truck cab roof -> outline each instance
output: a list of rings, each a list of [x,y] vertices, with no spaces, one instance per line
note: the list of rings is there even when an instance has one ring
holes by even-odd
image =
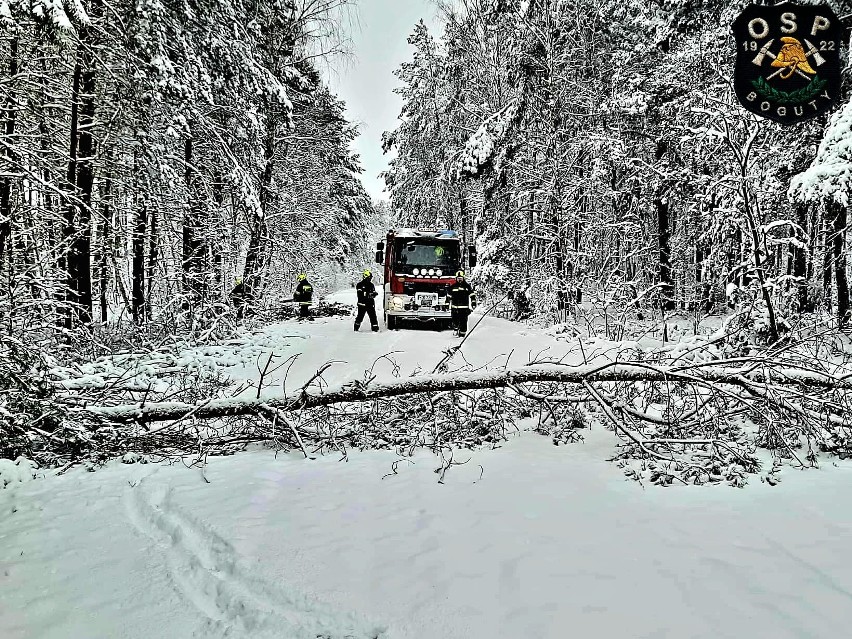
[[[391,229],[388,233],[389,236],[393,236],[397,238],[411,238],[434,239],[458,239],[457,231],[449,230],[419,229],[403,228],[398,229]]]

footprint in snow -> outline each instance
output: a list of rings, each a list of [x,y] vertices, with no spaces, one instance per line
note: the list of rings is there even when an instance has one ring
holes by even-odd
[[[171,502],[171,491],[162,486],[148,486],[148,480],[143,480],[126,493],[125,506],[129,520],[140,531],[164,549],[170,578],[178,592],[197,609],[204,619],[194,636],[208,639],[245,637],[255,639],[288,637],[294,639],[380,639],[385,636],[385,629],[368,623],[353,614],[343,613],[297,592],[294,588],[268,583],[244,566],[233,546],[208,526],[191,518]]]

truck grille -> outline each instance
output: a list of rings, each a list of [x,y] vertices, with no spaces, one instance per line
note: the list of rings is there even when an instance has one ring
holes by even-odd
[[[403,293],[410,295],[414,295],[416,291],[436,293],[440,296],[445,296],[449,285],[445,283],[431,282],[410,282],[406,281],[403,286]]]

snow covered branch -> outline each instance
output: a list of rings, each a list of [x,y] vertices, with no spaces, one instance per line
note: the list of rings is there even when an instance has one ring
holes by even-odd
[[[798,202],[832,200],[844,206],[849,206],[849,195],[852,184],[852,100],[833,116],[820,145],[816,157],[809,168],[792,179],[789,194],[790,198]]]
[[[845,377],[838,378],[828,373],[799,367],[770,366],[766,363],[748,360],[735,367],[716,365],[691,365],[679,367],[656,366],[633,362],[621,362],[573,367],[548,364],[501,371],[416,376],[392,381],[372,383],[352,382],[320,392],[303,391],[298,394],[254,397],[240,396],[232,398],[210,400],[200,404],[165,402],[111,406],[90,406],[84,410],[108,421],[120,423],[176,420],[190,413],[196,418],[205,419],[251,415],[266,412],[270,409],[295,411],[351,402],[362,402],[411,394],[490,389],[535,382],[557,382],[569,384],[581,384],[589,382],[663,382],[772,388],[787,386],[852,390],[852,380]]]

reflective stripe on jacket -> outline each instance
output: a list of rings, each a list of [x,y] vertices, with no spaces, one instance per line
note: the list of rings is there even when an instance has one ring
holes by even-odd
[[[313,286],[306,280],[299,282],[293,295],[293,300],[299,302],[306,304],[310,304],[312,297]]]
[[[359,306],[366,306],[370,305],[374,307],[375,303],[374,299],[378,294],[374,285],[370,278],[365,278],[356,285],[357,298]]]

